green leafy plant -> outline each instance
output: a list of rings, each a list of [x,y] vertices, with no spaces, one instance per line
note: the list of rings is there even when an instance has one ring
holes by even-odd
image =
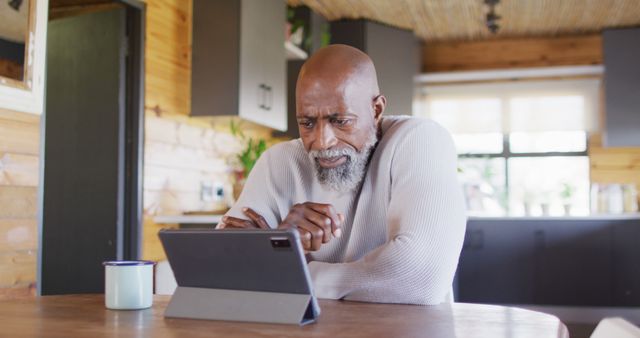
[[[572,185],[568,183],[562,183],[562,188],[560,192],[560,196],[563,200],[568,201],[570,200],[575,192],[576,188]]]
[[[294,35],[298,29],[302,29],[302,38],[301,47],[307,52],[311,52],[313,48],[312,44],[312,40],[319,39],[319,45],[315,48],[321,48],[330,44],[331,40],[330,25],[326,22],[320,25],[317,32],[312,32],[309,22],[301,18],[296,16],[296,12],[295,7],[287,6],[287,21],[290,26],[289,31],[289,35]]]
[[[300,28],[305,26],[305,24],[304,20],[295,17],[295,9],[291,7],[287,7],[287,21],[291,24],[291,28],[290,30],[291,34],[293,34]]]
[[[330,27],[328,23],[324,23],[321,27],[320,38],[320,48],[330,45],[331,39]]]
[[[258,159],[267,148],[265,139],[254,140],[253,138],[247,138],[241,129],[241,123],[237,123],[231,119],[230,126],[231,134],[240,139],[245,143],[245,148],[236,156],[242,166],[241,177],[239,178],[247,178]]]

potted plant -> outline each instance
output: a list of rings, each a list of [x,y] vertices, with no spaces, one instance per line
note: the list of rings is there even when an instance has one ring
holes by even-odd
[[[552,195],[552,191],[551,191],[545,190],[547,191],[542,191],[540,194],[540,206],[542,211],[542,215],[547,217],[550,213],[551,199],[550,195]]]
[[[231,120],[230,125],[230,130],[232,135],[240,139],[244,144],[244,148],[235,156],[239,167],[234,172],[233,196],[235,200],[237,200],[241,192],[247,177],[253,168],[256,162],[261,155],[267,148],[265,139],[260,139],[254,140],[254,139],[246,136],[241,129],[241,123],[237,123]]]
[[[576,190],[574,186],[569,183],[564,182],[566,183],[562,183],[562,188],[560,192],[560,197],[562,200],[565,213],[565,215],[570,215],[572,200],[572,198]]]

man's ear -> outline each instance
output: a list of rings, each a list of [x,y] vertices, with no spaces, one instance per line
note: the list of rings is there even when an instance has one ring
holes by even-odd
[[[378,123],[383,114],[384,111],[386,106],[386,98],[384,95],[380,94],[374,98],[373,104],[374,112],[374,118],[376,122],[377,123]]]

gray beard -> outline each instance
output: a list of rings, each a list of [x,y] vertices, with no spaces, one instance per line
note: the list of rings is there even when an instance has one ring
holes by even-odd
[[[339,192],[347,192],[356,190],[363,179],[365,175],[370,155],[375,147],[378,140],[375,130],[369,138],[360,152],[350,148],[331,150],[312,150],[308,152],[309,157],[316,169],[316,175],[320,184],[332,190]],[[332,158],[339,156],[347,156],[346,162],[341,165],[334,168],[324,168],[318,163],[317,158]]]

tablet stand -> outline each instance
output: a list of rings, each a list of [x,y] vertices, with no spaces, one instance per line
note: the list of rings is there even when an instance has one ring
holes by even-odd
[[[165,312],[165,317],[220,320],[292,324],[303,325],[315,321],[317,315],[314,309],[314,300],[310,294],[299,294],[253,291],[217,289],[186,287],[178,286]]]

